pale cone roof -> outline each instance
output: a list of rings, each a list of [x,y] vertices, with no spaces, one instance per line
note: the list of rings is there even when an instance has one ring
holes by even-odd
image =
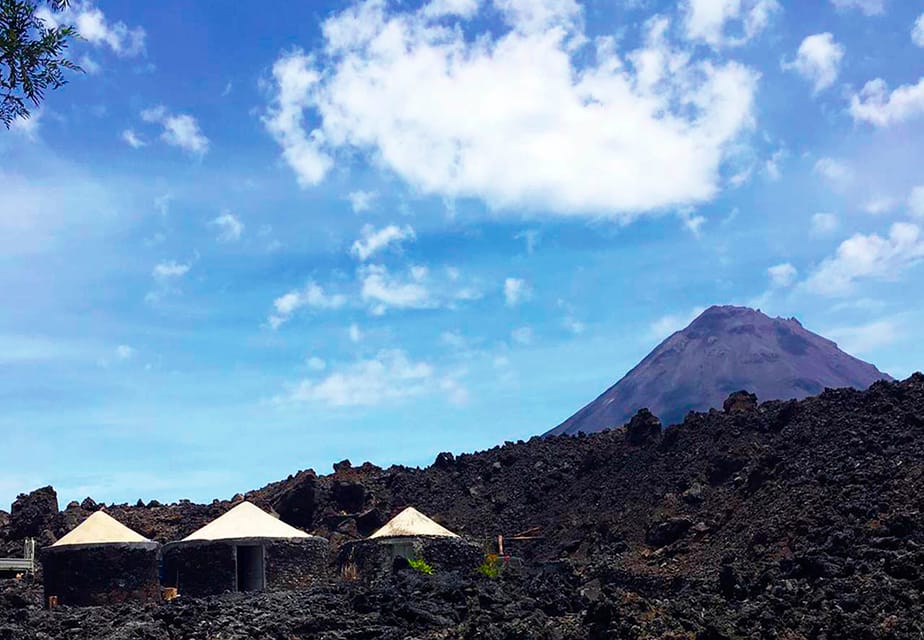
[[[272,516],[253,504],[245,501],[236,506],[218,518],[186,537],[182,541],[207,540],[216,540],[240,538],[307,538],[312,536],[287,524]]]
[[[447,537],[458,537],[456,534],[438,524],[412,507],[405,509],[372,535],[371,538],[428,536]]]
[[[96,511],[75,528],[52,545],[54,547],[85,544],[127,543],[143,543],[151,541],[122,524],[103,511]]]

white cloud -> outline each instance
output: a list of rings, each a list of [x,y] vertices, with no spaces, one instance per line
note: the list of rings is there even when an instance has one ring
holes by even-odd
[[[839,225],[839,221],[836,215],[829,213],[815,213],[811,218],[811,232],[815,235],[824,235],[829,234],[836,230]]]
[[[529,286],[523,279],[507,277],[504,282],[504,290],[505,304],[509,307],[514,307],[530,297],[531,293]]]
[[[13,119],[10,125],[10,131],[14,133],[22,136],[29,140],[34,141],[37,139],[38,128],[43,114],[39,109],[31,113],[29,117],[17,117]]]
[[[565,328],[572,333],[576,335],[582,334],[586,328],[584,323],[576,319],[572,316],[567,316],[563,319],[562,323]]]
[[[845,54],[845,48],[836,42],[831,33],[826,32],[807,36],[800,45],[795,60],[788,62],[784,61],[782,65],[784,69],[792,69],[808,80],[813,83],[813,92],[817,93],[833,84],[837,77],[840,64]]]
[[[465,18],[469,18],[475,15],[480,8],[481,0],[431,0],[422,8],[422,13],[429,18],[437,18],[449,16],[457,16]]]
[[[349,193],[347,197],[351,204],[354,213],[360,213],[368,211],[371,209],[374,202],[378,196],[377,192],[358,190]]]
[[[832,4],[839,10],[846,10],[855,9],[860,11],[867,16],[880,15],[885,12],[885,0],[831,0]]]
[[[116,351],[116,355],[117,359],[122,360],[127,360],[132,358],[135,354],[136,350],[130,346],[122,344],[117,346]]]
[[[350,339],[352,343],[357,343],[361,341],[363,337],[363,335],[359,327],[356,323],[352,323],[348,329],[348,334]]]
[[[94,46],[106,46],[119,56],[131,57],[144,53],[146,33],[142,27],[129,28],[122,20],[111,24],[102,11],[95,7],[92,2],[72,2],[69,8],[61,12],[52,12],[44,5],[37,10],[36,15],[50,26],[58,26],[66,24],[74,25],[80,36]]]
[[[277,398],[277,401],[296,403],[318,403],[333,407],[377,406],[431,393],[441,385],[435,379],[434,369],[429,363],[412,361],[402,350],[386,350],[379,352],[375,358],[360,360],[317,381],[309,379],[303,380],[284,397]],[[454,390],[448,390],[450,397]]]
[[[373,312],[378,314],[382,313],[388,308],[420,309],[438,307],[436,299],[423,281],[427,275],[427,269],[420,267],[411,268],[410,279],[402,279],[389,274],[387,268],[381,265],[369,265],[361,268],[359,273],[361,281],[361,296],[363,300],[373,304]]]
[[[687,313],[683,314],[669,314],[661,317],[652,322],[649,328],[649,334],[652,339],[662,340],[675,332],[684,328],[688,325],[706,309],[703,307],[695,307]]]
[[[153,269],[152,274],[155,279],[164,280],[182,277],[190,270],[190,265],[186,264],[182,264],[172,260],[170,261],[158,263]]]
[[[741,46],[759,34],[768,24],[773,14],[781,9],[776,0],[685,0],[684,7],[686,36],[692,40],[699,40],[717,48],[723,46]],[[728,25],[734,25],[740,35],[733,36],[726,33]]]
[[[83,55],[79,60],[78,64],[83,70],[92,75],[98,74],[101,70],[101,65],[87,55]]]
[[[781,176],[781,164],[787,153],[785,148],[780,148],[774,152],[770,158],[765,163],[765,171],[769,179],[773,181],[779,180]]]
[[[853,174],[852,170],[841,161],[828,157],[824,157],[816,161],[813,170],[831,182],[837,184],[842,184],[851,178]]]
[[[690,211],[684,211],[680,213],[680,217],[683,222],[685,228],[692,233],[696,238],[700,236],[702,226],[706,223],[706,218],[701,215],[695,215]]]
[[[883,127],[905,121],[917,116],[924,114],[924,76],[915,85],[903,85],[889,93],[887,83],[880,78],[867,82],[859,94],[851,96],[850,112],[855,121],[864,121],[879,127]]]
[[[163,105],[142,110],[141,116],[144,121],[161,124],[163,128],[161,139],[169,145],[178,147],[192,154],[201,156],[207,152],[209,147],[209,139],[201,132],[197,120],[189,114],[170,114]]]
[[[229,212],[225,211],[222,214],[210,221],[210,224],[218,227],[220,232],[218,238],[219,242],[232,242],[240,239],[244,229],[244,225],[236,216]]]
[[[911,34],[912,42],[919,47],[924,47],[924,13],[922,13],[916,20],[913,26]]]
[[[892,344],[903,334],[903,327],[895,319],[882,319],[869,323],[856,326],[839,327],[828,329],[824,334],[837,342],[842,349],[849,353],[856,354],[867,354],[878,348]]]
[[[122,140],[132,147],[136,149],[146,146],[146,142],[142,139],[131,129],[127,129],[122,132],[121,137]]]
[[[908,208],[911,215],[918,218],[924,218],[924,185],[919,185],[912,189],[908,199]]]
[[[321,358],[316,356],[312,356],[307,359],[306,364],[309,369],[316,371],[322,371],[327,368],[327,363]]]
[[[515,343],[523,345],[528,345],[532,343],[533,339],[533,331],[531,327],[527,326],[522,326],[511,331],[511,338]]]
[[[530,254],[534,253],[535,249],[539,244],[541,238],[538,229],[527,229],[514,235],[514,239],[521,239],[525,242],[527,253]]]
[[[784,288],[790,286],[796,279],[798,272],[796,268],[790,263],[782,263],[768,268],[768,275],[771,281],[771,286],[775,288]]]
[[[310,281],[303,289],[293,290],[275,299],[273,303],[273,311],[268,318],[268,322],[271,328],[276,329],[289,320],[296,311],[303,308],[310,308],[328,310],[337,309],[345,305],[347,300],[343,294],[327,294],[320,285]]]
[[[419,191],[447,198],[476,197],[501,210],[539,209],[551,213],[605,215],[627,219],[647,211],[711,200],[718,192],[721,167],[732,143],[752,125],[757,73],[736,62],[695,61],[668,41],[669,24],[664,17],[647,24],[642,48],[619,55],[612,39],[599,39],[591,64],[572,47],[585,39],[579,6],[570,0],[494,0],[510,30],[467,39],[463,28],[471,25],[456,17],[442,18],[437,26],[423,11],[389,11],[384,1],[357,3],[323,22],[324,47],[310,54],[295,50],[284,55],[273,65],[274,95],[263,121],[303,186],[320,183],[339,154],[365,153],[376,166],[395,173]],[[471,108],[472,96],[487,96],[476,110]],[[661,179],[667,170],[673,179]]]
[[[840,244],[835,255],[823,261],[804,283],[808,290],[821,294],[833,296],[850,294],[858,281],[865,279],[894,280],[905,270],[924,258],[924,241],[919,227],[915,224],[900,222],[892,225],[888,237],[882,237],[876,234],[856,234]]]
[[[456,378],[450,377],[445,377],[439,381],[439,388],[447,395],[447,399],[452,405],[461,406],[467,404],[470,398],[469,390],[461,384]]]
[[[896,203],[894,199],[889,197],[881,196],[870,200],[863,205],[863,210],[868,213],[874,215],[879,215],[887,212],[891,210],[895,207]]]
[[[385,249],[391,245],[400,245],[403,241],[415,238],[414,230],[409,226],[399,227],[395,225],[389,225],[376,231],[372,225],[366,224],[361,231],[361,238],[356,240],[351,247],[351,254],[361,261],[365,261],[378,252]]]

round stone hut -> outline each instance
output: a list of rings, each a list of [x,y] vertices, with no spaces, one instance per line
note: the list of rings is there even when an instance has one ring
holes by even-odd
[[[348,543],[341,548],[337,564],[342,576],[374,581],[383,578],[399,567],[406,567],[409,561],[422,561],[435,572],[450,570],[472,570],[482,562],[484,554],[478,546],[465,540],[412,507],[407,507],[367,539]]]
[[[119,522],[103,511],[97,511],[51,546],[43,549],[41,555],[45,596],[47,605],[97,606],[132,601],[156,601],[160,599],[159,567],[160,545],[142,536]]]
[[[277,591],[309,586],[326,577],[329,558],[329,545],[326,539],[308,534],[281,521],[249,502],[242,502],[218,518],[180,541],[166,544],[163,551],[163,586],[176,588],[178,595],[197,597],[237,591]]]

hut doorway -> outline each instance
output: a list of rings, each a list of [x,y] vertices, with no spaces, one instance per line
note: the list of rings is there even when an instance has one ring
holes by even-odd
[[[253,546],[236,546],[237,586],[237,591],[264,591],[265,583],[264,551],[262,546],[257,545]]]

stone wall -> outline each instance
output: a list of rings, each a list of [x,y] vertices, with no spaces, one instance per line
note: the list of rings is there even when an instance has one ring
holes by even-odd
[[[161,592],[159,578],[160,556],[160,546],[153,543],[81,545],[43,549],[40,555],[43,571],[45,597],[56,596],[60,605],[85,606],[108,605],[131,601],[150,602],[159,601]]]
[[[329,543],[319,536],[305,539],[243,539],[212,541],[194,541],[168,544],[164,551],[164,586],[176,587],[180,595],[198,597],[218,594],[236,590],[236,546],[262,545],[264,549],[265,567],[265,591],[279,591],[310,586],[327,579],[330,560]]]
[[[413,538],[401,538],[369,539],[348,543],[341,548],[337,559],[337,569],[340,576],[347,579],[356,578],[373,582],[384,578],[398,567],[407,567],[406,559],[422,559],[433,568],[434,572],[461,571],[465,572],[474,571],[484,560],[484,551],[476,545],[459,538],[429,537],[415,537]]]

